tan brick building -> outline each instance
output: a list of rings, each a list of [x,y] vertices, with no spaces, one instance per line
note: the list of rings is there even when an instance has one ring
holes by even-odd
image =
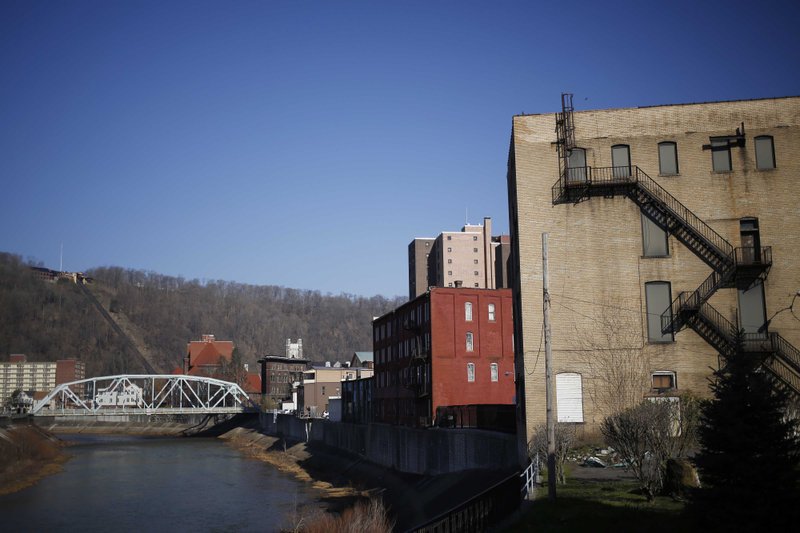
[[[467,224],[458,232],[443,232],[435,238],[416,238],[408,245],[409,269],[409,299],[413,299],[427,292],[429,287],[498,288],[509,288],[507,268],[510,250],[510,241],[508,236],[492,236],[492,222],[490,217],[484,217],[484,223],[480,225]]]
[[[586,433],[594,433],[605,415],[648,395],[675,395],[686,392],[707,397],[710,369],[719,367],[718,353],[730,350],[734,330],[746,330],[746,350],[769,355],[768,369],[787,386],[800,391],[800,299],[793,310],[781,311],[765,326],[768,318],[793,303],[800,285],[800,196],[800,101],[798,97],[572,112],[570,96],[562,102],[562,113],[514,116],[508,171],[510,219],[517,281],[515,289],[517,383],[526,438],[545,420],[545,405],[542,294],[542,232],[549,233],[549,268],[553,356],[558,418],[579,423]]]

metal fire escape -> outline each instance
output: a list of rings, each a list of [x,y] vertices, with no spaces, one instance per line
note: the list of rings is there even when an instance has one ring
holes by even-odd
[[[593,197],[610,197],[621,196],[630,198],[651,221],[676,238],[713,269],[710,275],[694,292],[681,292],[661,317],[662,331],[676,333],[688,325],[722,355],[729,356],[736,348],[735,340],[738,328],[707,302],[718,289],[728,288],[747,289],[766,279],[772,263],[771,247],[734,247],[638,167],[569,167],[569,155],[575,146],[572,95],[562,95],[562,113],[556,114],[556,127],[560,177],[552,188],[552,205],[578,202]],[[744,335],[744,350],[762,358],[764,366],[780,383],[796,395],[800,395],[800,351],[775,332]]]

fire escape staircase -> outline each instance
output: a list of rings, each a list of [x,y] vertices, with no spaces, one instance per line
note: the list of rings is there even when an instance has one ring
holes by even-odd
[[[571,118],[559,118],[563,115],[572,115],[566,106],[564,113],[558,114],[556,118],[561,176],[552,189],[552,204],[577,203],[593,197],[626,197],[631,199],[649,219],[686,246],[712,269],[711,275],[693,292],[682,292],[661,316],[663,333],[676,332],[688,326],[694,330],[724,357],[734,351],[737,328],[707,302],[719,288],[747,289],[766,278],[772,263],[771,248],[734,247],[638,167],[588,167],[568,168],[569,151],[574,147],[574,140],[560,137],[567,124],[571,125]],[[744,350],[763,357],[765,368],[784,386],[795,394],[800,396],[800,352],[777,333],[745,334]]]

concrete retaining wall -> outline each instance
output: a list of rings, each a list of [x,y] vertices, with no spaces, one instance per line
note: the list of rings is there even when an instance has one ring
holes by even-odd
[[[474,469],[512,469],[518,466],[515,435],[479,430],[430,428],[418,429],[379,424],[359,425],[316,419],[312,420],[300,419],[290,415],[263,413],[260,419],[263,431],[268,434],[295,440],[317,442],[355,454],[364,456],[369,461],[401,472],[424,475],[436,475]]]

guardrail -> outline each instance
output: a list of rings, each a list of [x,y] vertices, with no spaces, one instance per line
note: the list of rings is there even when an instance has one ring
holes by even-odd
[[[439,515],[426,523],[409,530],[414,533],[432,533],[481,532],[485,531],[492,525],[497,524],[519,507],[520,501],[520,473],[514,474],[492,486],[465,502]]]

